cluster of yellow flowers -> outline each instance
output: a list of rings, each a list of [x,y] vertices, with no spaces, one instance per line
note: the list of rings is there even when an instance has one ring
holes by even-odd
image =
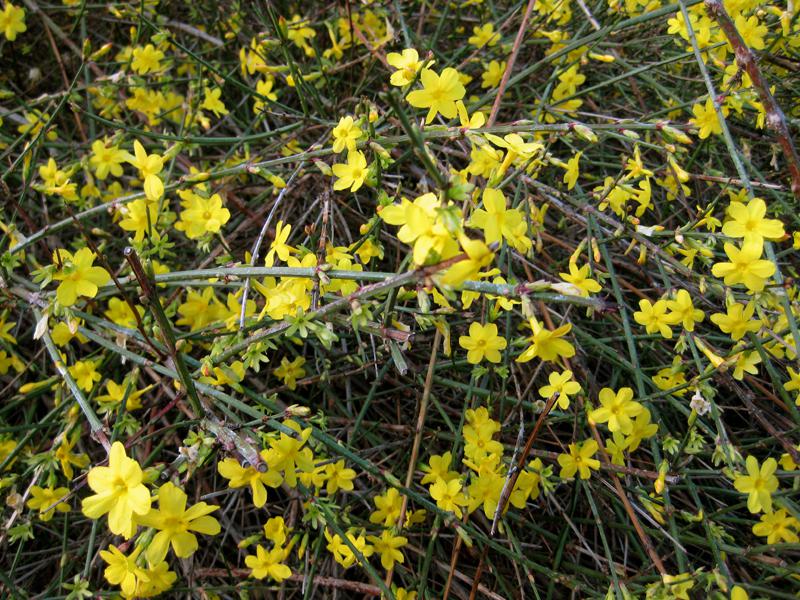
[[[127,455],[123,444],[115,441],[109,451],[108,466],[97,466],[89,470],[87,481],[94,494],[82,500],[82,513],[93,520],[107,515],[109,531],[128,540],[134,538],[140,526],[145,530],[137,536],[134,548],[127,555],[120,547],[111,545],[99,554],[107,564],[104,574],[109,583],[119,586],[124,598],[156,596],[171,588],[177,577],[165,560],[170,548],[177,558],[187,558],[199,549],[197,534],[216,536],[221,530],[219,522],[210,515],[220,507],[199,502],[187,508],[187,494],[170,481],[159,487],[155,496],[157,507],[145,482],[146,476],[138,462]]]
[[[225,72],[162,30],[147,38],[144,19],[108,57],[117,73],[87,79],[86,102],[94,127],[109,126],[68,154],[58,154],[65,137],[45,100],[20,109],[14,124],[24,151],[24,190],[38,193],[47,209],[75,216],[88,246],[40,231],[46,252],[43,266],[15,226],[0,222],[2,241],[29,249],[2,255],[9,274],[24,261],[43,292],[17,278],[1,288],[39,311],[32,338],[45,340],[53,362],[81,407],[66,405],[67,390],[55,376],[19,385],[20,393],[51,397],[63,423],[46,451],[24,460],[38,470],[24,502],[16,492],[7,501],[16,510],[26,506],[45,522],[71,510],[69,481],[88,467],[81,513],[123,540],[101,549],[105,579],[127,599],[169,592],[178,578],[169,561],[193,556],[204,537],[221,533],[215,505],[188,502],[193,476],[217,448],[194,430],[180,453],[192,467],[143,467],[118,440],[145,430],[131,413],[154,407],[155,390],[177,396],[165,410],[184,407],[185,379],[149,384],[144,378],[157,354],[171,370],[191,361],[195,383],[223,396],[245,392],[262,364],[274,360],[264,379],[281,383],[266,394],[289,394],[329,380],[334,343],[349,360],[367,347],[360,334],[369,332],[378,380],[356,422],[361,423],[381,379],[376,364],[390,356],[402,374],[414,331],[439,330],[450,366],[466,366],[472,388],[515,382],[521,406],[549,407],[558,450],[518,458],[507,444],[513,421],[490,393],[485,407],[467,404],[449,450],[430,449],[411,488],[392,483],[366,498],[369,522],[340,509],[339,500],[360,494],[356,454],[339,454],[319,444],[310,424],[328,427],[322,412],[305,424],[278,411],[273,431],[239,438],[252,454],[223,439],[215,470],[257,516],[270,509],[268,494],[300,496],[303,518],[270,516],[254,535],[237,541],[250,577],[280,583],[294,577],[290,562],[305,557],[311,528],[340,568],[381,566],[388,574],[407,561],[413,526],[425,523],[431,510],[456,530],[470,519],[496,521],[511,507],[521,510],[561,486],[623,481],[618,473],[646,474],[655,484],[636,498],[653,524],[675,526],[667,479],[681,451],[690,456],[704,443],[695,425],[711,409],[720,439],[712,456],[757,521],[751,531],[771,544],[800,542],[798,511],[779,491],[779,478],[798,469],[791,452],[775,457],[738,456],[721,424],[713,378],[725,376],[729,385],[773,383],[775,405],[800,408],[796,284],[781,273],[776,243],[800,248],[800,234],[786,230],[777,201],[745,181],[697,172],[700,149],[727,137],[726,119],[734,116],[763,130],[767,111],[727,36],[700,3],[661,16],[670,39],[708,71],[708,93],[664,100],[660,119],[605,118],[593,97],[593,65],[620,63],[627,73],[612,80],[636,79],[621,46],[601,55],[593,42],[574,44],[572,1],[538,0],[528,8],[535,21],[519,34],[546,83],[515,108],[527,119],[495,126],[498,114],[511,114],[508,82],[521,68],[512,31],[481,16],[456,29],[467,58],[417,50],[404,22],[405,45],[398,48],[391,10],[375,5],[339,12],[319,23],[298,11],[274,19],[273,34],[246,32],[234,18],[223,24],[224,41],[193,25],[190,34],[218,49],[241,36]],[[800,50],[798,9],[744,0],[723,2],[748,48],[771,52]],[[623,375],[597,385],[586,359],[610,322],[630,352]],[[337,73],[369,60],[377,67],[383,94],[366,95],[361,81],[350,104],[319,96]],[[287,186],[321,172],[320,223],[289,222]],[[80,448],[79,409],[114,426],[107,464],[93,466]],[[137,275],[109,252],[121,235],[138,252],[158,291],[176,284],[176,293],[156,299],[129,294]],[[0,376],[39,373],[19,350],[10,313],[0,312]],[[228,242],[261,217],[262,200],[272,196],[263,258]],[[699,569],[643,585],[648,598],[690,598]],[[0,43],[13,42],[27,31],[25,10],[6,1],[0,13]],[[609,14],[634,20],[665,7],[662,0],[608,0]],[[657,410],[663,397],[676,404],[689,425],[683,440],[674,439]],[[380,306],[359,296],[370,282],[410,276]],[[0,465],[14,466],[24,445],[11,428],[0,436]],[[178,262],[187,247],[218,268],[195,277]],[[341,211],[356,213],[358,236],[340,234]],[[81,219],[106,213],[110,230],[83,229]],[[115,337],[99,353],[88,347],[100,328]],[[114,46],[90,54],[88,42],[80,66],[96,65]],[[204,158],[204,137],[231,152]],[[200,431],[209,425],[212,409],[190,417]],[[408,155],[416,157],[410,177],[394,168]],[[719,586],[727,598],[747,599],[743,588]],[[683,62],[669,58],[662,67],[680,77]],[[238,137],[214,137],[218,125],[230,125]],[[259,156],[252,141],[269,139],[275,144]],[[653,348],[658,358],[640,362],[635,352]],[[620,267],[637,271],[632,282],[613,274]],[[395,598],[413,600],[416,592],[393,587]],[[108,11],[121,19],[137,13],[113,5]],[[448,10],[482,4],[481,0],[447,3]],[[288,184],[276,169],[298,165]],[[331,318],[331,306],[350,312],[343,322]],[[107,373],[121,349],[123,372]],[[325,134],[312,144],[304,134],[317,127]],[[245,203],[237,193],[252,186],[257,195]],[[610,258],[608,250],[622,240],[628,249]],[[597,150],[610,139],[613,163]],[[581,3],[581,13],[600,30],[590,9]],[[633,467],[645,461],[650,450],[653,471]],[[358,354],[356,373],[372,366]],[[624,572],[610,557],[603,569]],[[253,92],[234,101],[234,87]],[[274,128],[288,114],[297,122]],[[143,361],[129,369],[130,355]]]
[[[439,508],[461,518],[464,510],[468,515],[481,507],[487,519],[494,520],[500,504],[504,499],[503,512],[509,508],[509,504],[519,509],[524,508],[529,500],[534,500],[540,495],[540,484],[546,489],[552,472],[552,467],[545,467],[540,459],[533,459],[518,474],[512,488],[509,466],[505,457],[503,444],[494,438],[501,429],[501,424],[490,417],[486,406],[465,411],[465,425],[461,433],[464,442],[462,463],[468,470],[466,476],[452,469],[453,453],[449,451],[441,455],[433,455],[423,467],[424,475],[420,483],[429,485],[429,492]]]

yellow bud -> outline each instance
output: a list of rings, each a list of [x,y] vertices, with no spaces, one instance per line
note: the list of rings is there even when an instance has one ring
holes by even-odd
[[[692,144],[692,140],[687,134],[680,130],[674,127],[665,124],[660,127],[663,135],[668,139],[674,140],[680,143],[689,145]]]
[[[578,123],[571,123],[571,128],[577,135],[583,139],[593,143],[598,141],[598,137],[588,126]]]
[[[305,553],[307,546],[309,538],[308,532],[304,533],[304,534],[298,547],[297,553],[298,559],[302,559]]]
[[[703,353],[708,359],[715,368],[718,368],[723,365],[724,361],[721,357],[714,353],[710,347],[706,345],[704,341],[700,338],[696,336],[692,336],[697,346]]]
[[[304,417],[309,415],[311,411],[308,407],[300,406],[302,405],[292,404],[286,408],[285,413],[286,411],[287,416],[298,417]]]
[[[198,172],[191,175],[187,181],[191,183],[198,183],[208,181],[211,177],[210,173],[206,172]]]

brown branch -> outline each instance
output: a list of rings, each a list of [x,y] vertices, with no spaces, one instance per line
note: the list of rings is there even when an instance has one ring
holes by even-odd
[[[433,381],[434,370],[436,365],[438,350],[441,340],[441,331],[436,328],[422,395],[420,403],[411,454],[409,460],[405,483],[406,488],[411,488],[421,443]],[[396,522],[396,528],[402,529],[405,519],[408,506],[408,497],[403,495],[400,513]],[[394,570],[390,568],[387,572],[385,582],[387,587],[391,587]]]
[[[516,36],[512,50],[508,58],[506,67],[502,78],[487,122],[487,126],[492,126],[495,122],[500,106],[501,102],[520,49],[535,1],[536,0],[529,0],[526,10]]]
[[[730,16],[725,9],[721,0],[705,0],[705,6],[708,13],[719,25],[733,49],[737,64],[747,72],[766,112],[766,127],[774,132],[786,158],[792,182],[791,187],[793,193],[796,198],[800,199],[800,158],[795,147],[783,112],[770,91],[769,87],[760,70],[754,53],[746,44]]]
[[[645,551],[662,577],[668,573],[650,537],[641,524],[622,484],[620,477],[616,476],[610,478],[615,491],[623,506]],[[611,467],[613,464],[607,452],[602,438],[595,424],[590,419],[588,424],[594,439],[598,446],[601,466]],[[554,329],[550,316],[544,305],[540,304],[543,318],[548,328]],[[583,395],[578,394],[577,398],[581,412],[585,412],[585,403]],[[565,358],[564,362],[568,369],[573,370],[569,359]],[[583,365],[578,363],[584,373]],[[587,382],[590,377],[586,376]]]
[[[313,577],[313,584],[316,585],[351,591],[371,596],[378,596],[382,593],[379,587],[366,583],[318,575]],[[238,577],[248,577],[252,570],[239,568],[234,569],[210,568],[205,569],[199,569],[195,572],[199,578],[208,578],[212,577],[225,578],[231,575]],[[304,582],[306,578],[303,574],[294,573],[286,579],[296,582]]]

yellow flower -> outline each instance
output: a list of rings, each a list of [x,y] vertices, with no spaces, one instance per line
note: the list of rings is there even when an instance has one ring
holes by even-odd
[[[567,190],[572,190],[576,184],[579,176],[579,162],[582,155],[582,151],[579,151],[571,158],[567,162],[565,166],[565,172],[563,176],[563,181],[567,186]]]
[[[270,470],[282,471],[287,485],[293,488],[297,485],[297,471],[310,472],[314,469],[313,455],[310,451],[306,452],[304,447],[311,434],[311,428],[301,429],[300,425],[291,420],[285,420],[283,424],[297,432],[297,438],[280,432],[277,438],[270,440],[269,448],[263,456]]]
[[[507,65],[506,61],[499,62],[494,60],[489,63],[486,69],[482,74],[482,79],[481,88],[493,88],[498,86],[505,72]]]
[[[108,565],[104,572],[104,576],[109,583],[120,586],[124,597],[129,598],[134,596],[140,579],[145,580],[147,579],[144,569],[138,566],[136,561],[144,546],[137,546],[129,556],[124,555],[116,546],[110,545],[108,550],[101,550],[99,554]]]
[[[338,534],[331,536],[326,527],[324,534],[329,543],[326,547],[332,554],[335,561],[346,569],[354,565],[358,558],[351,548],[344,542]],[[346,536],[351,545],[365,558],[370,557],[374,551],[373,547],[367,543],[366,539],[363,532],[357,535],[354,531],[346,532]]]
[[[468,38],[468,42],[477,48],[481,48],[487,45],[491,47],[497,44],[500,38],[500,35],[494,31],[494,27],[492,23],[488,23],[481,26],[475,26],[473,29],[473,35]]]
[[[586,264],[578,268],[576,263],[571,261],[569,264],[569,273],[559,272],[561,279],[570,284],[575,288],[579,296],[586,297],[593,293],[599,292],[602,288],[600,284],[595,280],[589,277],[590,264]]]
[[[400,226],[397,234],[400,241],[406,244],[414,244],[420,237],[433,237],[433,230],[441,203],[436,194],[429,192],[418,197],[412,202],[403,197],[400,204],[391,204],[380,209],[379,215],[382,220],[391,225]],[[424,253],[414,259],[417,264],[423,264],[431,244],[426,243]]]
[[[97,294],[98,287],[110,281],[110,276],[106,270],[101,267],[92,266],[96,255],[88,248],[81,248],[74,255],[65,249],[59,249],[54,252],[53,262],[60,266],[59,270],[53,275],[53,279],[61,282],[56,291],[58,302],[63,306],[72,306],[80,296],[92,298]]]
[[[164,58],[164,53],[153,46],[153,44],[148,44],[144,47],[137,47],[133,49],[131,67],[134,71],[140,75],[144,75],[150,72],[158,71],[161,67],[160,61]]]
[[[120,405],[128,388],[128,384],[125,382],[118,384],[110,379],[106,381],[107,394],[95,396],[95,399],[100,406],[99,413],[106,413],[116,410]],[[141,390],[136,390],[135,386],[131,385],[131,390],[127,398],[125,407],[126,411],[134,411],[142,408],[141,397],[153,386],[148,386]]]
[[[284,520],[282,516],[277,516],[269,519],[263,528],[264,534],[267,539],[271,541],[277,546],[282,546],[286,539],[288,531]]]
[[[306,40],[313,39],[316,35],[314,29],[308,26],[308,20],[300,17],[300,15],[295,14],[290,21],[286,23],[287,38],[303,50],[307,57],[313,57],[315,54],[314,48],[310,46]]]
[[[493,171],[497,169],[501,164],[503,157],[503,152],[494,148],[488,144],[482,147],[478,146],[473,146],[470,155],[470,161],[467,170],[470,174],[487,178],[491,177]]]
[[[25,122],[17,127],[17,131],[22,134],[27,134],[35,138],[43,129],[50,119],[50,115],[35,109],[24,114]],[[58,138],[56,131],[49,131],[46,135],[47,139],[52,141]]]
[[[633,421],[630,431],[628,432],[625,447],[629,452],[633,452],[638,448],[642,440],[650,438],[658,432],[658,424],[651,424],[651,415],[649,410],[644,407],[642,411],[637,415]]]
[[[486,243],[489,244],[500,241],[504,238],[510,242],[516,237],[520,224],[527,231],[523,214],[519,209],[507,208],[507,200],[501,190],[488,187],[482,193],[483,208],[473,210],[468,226],[483,229]]]
[[[417,600],[417,591],[409,591],[404,588],[395,588],[394,592],[396,600]]]
[[[148,598],[156,596],[169,590],[177,579],[177,574],[169,569],[168,564],[163,561],[147,569],[138,569],[137,587],[133,596],[140,598]],[[125,597],[132,597],[128,596],[123,595]]]
[[[99,381],[102,376],[96,369],[97,363],[91,360],[77,361],[67,369],[80,389],[87,392],[91,391],[95,382]]]
[[[585,82],[586,76],[582,74],[578,71],[578,65],[574,64],[568,69],[562,72],[558,77],[561,85],[563,85],[567,95],[571,95],[575,93],[576,89]]]
[[[136,139],[134,142],[134,156],[128,155],[127,161],[139,170],[139,174],[144,180],[144,189],[147,199],[153,202],[159,201],[164,192],[163,182],[158,175],[163,168],[163,157],[157,154],[148,154],[140,142]]]
[[[462,100],[457,100],[456,105],[460,123],[462,128],[471,129],[478,129],[484,126],[486,119],[484,113],[477,111],[470,117]]]
[[[274,79],[272,76],[267,78],[256,82],[256,93],[269,101],[273,102],[277,101],[277,94],[273,91]],[[255,97],[254,100],[253,110],[256,115],[260,114],[265,109],[267,102],[259,97]]]
[[[230,218],[230,211],[222,206],[222,199],[219,194],[214,194],[208,199],[192,192],[180,194],[183,199],[181,203],[183,209],[180,214],[180,221],[174,225],[176,229],[184,232],[189,239],[197,239],[209,233],[213,234],[219,232]]]
[[[416,108],[429,108],[425,123],[431,123],[437,114],[441,113],[446,119],[451,119],[457,116],[458,112],[455,101],[463,99],[466,91],[460,80],[458,71],[451,67],[447,67],[439,75],[430,69],[423,69],[420,75],[420,80],[424,89],[411,91],[406,98],[410,105]]]
[[[738,474],[734,480],[734,486],[739,492],[748,494],[747,508],[751,513],[766,512],[772,512],[772,493],[778,489],[779,482],[774,474],[777,468],[777,461],[773,458],[767,458],[760,467],[755,456],[750,455],[746,459],[745,463],[747,475]]]
[[[371,535],[367,536],[367,540],[372,543],[375,552],[380,555],[381,565],[388,571],[394,567],[395,562],[403,564],[405,558],[399,549],[408,544],[408,538],[401,536],[395,536],[390,529],[384,529],[379,537]]]
[[[761,357],[757,351],[750,352],[742,352],[735,355],[735,361],[733,364],[734,369],[732,375],[734,379],[740,381],[744,378],[744,374],[747,373],[754,375],[758,374],[757,364],[761,363]]]
[[[729,220],[725,222],[722,228],[722,233],[730,237],[743,238],[748,241],[761,245],[764,239],[776,240],[782,238],[785,234],[783,224],[778,219],[765,219],[766,209],[766,204],[762,198],[754,198],[746,205],[741,202],[731,202],[728,211]]]
[[[769,31],[767,26],[761,24],[757,16],[753,15],[749,17],[740,14],[735,17],[735,25],[746,45],[755,50],[763,50],[765,47],[764,37]]]
[[[279,487],[283,480],[280,474],[270,469],[264,472],[260,472],[253,466],[242,467],[235,458],[226,458],[218,463],[217,468],[218,472],[229,481],[229,487],[236,488],[250,486],[253,497],[253,502],[256,508],[261,508],[266,503],[267,497],[266,485],[273,488]],[[260,455],[262,459],[266,457],[266,452],[262,451]]]
[[[188,325],[191,331],[199,330],[216,321],[225,319],[227,316],[227,310],[219,301],[214,294],[213,287],[205,287],[201,293],[194,290],[189,290],[186,302],[182,303],[178,308],[178,313],[182,317],[176,321],[176,325]]]
[[[682,323],[685,330],[690,332],[694,331],[694,325],[703,321],[705,316],[703,311],[699,309],[695,309],[693,303],[691,296],[687,290],[683,289],[677,291],[674,299],[666,301],[667,307],[670,312],[670,318],[672,323]]]
[[[124,216],[118,223],[123,230],[134,232],[134,241],[140,242],[144,239],[145,233],[149,232],[152,227],[154,230],[158,220],[158,203],[145,198],[139,198],[127,204],[120,208],[120,213]]]
[[[356,476],[356,472],[353,469],[345,468],[345,462],[343,459],[334,463],[330,463],[325,466],[326,490],[329,495],[336,493],[340,489],[348,491],[352,491],[354,487],[353,480]]]
[[[795,517],[788,515],[786,509],[781,509],[777,511],[764,514],[760,517],[760,522],[754,525],[752,529],[754,534],[767,537],[767,544],[784,543],[798,543],[799,539],[797,533],[800,523]]]
[[[54,456],[59,462],[63,473],[66,478],[71,480],[74,474],[72,466],[74,465],[79,469],[84,468],[89,462],[89,458],[86,454],[80,453],[81,454],[72,453],[72,449],[76,444],[80,436],[80,432],[76,431],[71,438],[64,437],[54,452]]]
[[[641,404],[633,400],[633,390],[628,387],[623,387],[617,392],[607,387],[601,390],[599,394],[600,407],[593,410],[589,413],[589,420],[595,423],[608,423],[608,428],[612,433],[619,431],[624,434],[629,434],[633,427],[632,417],[637,416],[645,410]]]
[[[153,508],[146,514],[137,518],[138,523],[146,527],[152,527],[158,531],[151,541],[146,551],[146,556],[151,565],[164,560],[170,545],[178,558],[188,558],[198,549],[198,540],[192,531],[206,535],[217,535],[220,531],[220,523],[209,514],[215,511],[220,507],[200,502],[186,509],[187,495],[179,488],[167,481],[159,490],[158,495],[159,509]]]
[[[245,560],[246,566],[251,569],[250,576],[257,579],[263,579],[267,577],[274,580],[279,583],[291,576],[291,569],[286,565],[281,563],[285,558],[285,553],[283,549],[279,547],[274,548],[268,552],[263,546],[258,545],[256,549],[256,555],[246,555]]]
[[[789,380],[782,387],[787,391],[794,391],[798,392],[796,403],[800,404],[800,370],[796,371],[790,367],[787,367],[787,375],[789,376]]]
[[[462,284],[464,281],[476,279],[483,268],[490,264],[494,257],[494,254],[484,242],[480,240],[473,240],[462,234],[458,238],[465,255],[466,259],[461,260],[446,270],[440,279],[440,283],[444,286],[451,287],[456,287]]]
[[[538,497],[540,493],[541,473],[543,466],[541,459],[537,458],[529,463],[527,468],[521,471],[514,488],[509,497],[509,503],[515,507],[520,509],[524,509],[528,500],[534,500]]]
[[[280,366],[273,371],[274,375],[282,380],[287,387],[291,390],[296,390],[296,380],[305,376],[306,372],[304,368],[305,360],[303,357],[297,357],[291,361],[286,357],[282,357]]]
[[[675,600],[690,600],[689,592],[693,587],[695,582],[692,576],[687,573],[675,575],[674,576],[666,574],[662,575],[662,580],[665,586],[668,590],[669,597]]]
[[[212,88],[204,87],[204,99],[199,108],[210,111],[217,117],[224,116],[229,112],[220,98],[222,91],[220,88]]]
[[[689,121],[699,129],[698,135],[702,140],[713,134],[722,134],[722,127],[720,121],[716,113],[712,99],[708,98],[704,105],[698,103],[692,106],[694,117]],[[727,109],[722,109],[723,114],[727,115]]]
[[[672,338],[673,333],[670,325],[676,322],[672,314],[668,314],[668,306],[666,301],[662,299],[653,304],[648,299],[640,299],[639,304],[640,310],[633,314],[634,320],[639,324],[645,326],[646,333],[653,333],[658,332],[666,339]]]
[[[459,345],[463,348],[467,350],[467,361],[471,364],[479,364],[484,358],[492,363],[498,363],[502,360],[500,350],[506,349],[507,341],[502,337],[497,335],[498,329],[496,325],[492,323],[484,325],[476,322],[472,322],[469,328],[469,336],[459,336]]]
[[[732,587],[731,594],[731,600],[749,600],[749,595],[745,589],[738,585]]]
[[[467,490],[469,502],[468,509],[470,513],[482,506],[484,514],[489,520],[494,517],[505,482],[505,478],[495,470],[497,462],[494,456],[484,458],[478,466],[478,471]]]
[[[580,444],[571,443],[568,447],[569,453],[561,453],[557,458],[559,465],[561,466],[560,477],[566,479],[572,479],[578,472],[581,479],[589,479],[591,475],[591,470],[598,470],[600,466],[600,461],[596,459],[592,458],[598,449],[598,445],[595,440],[589,439]]]
[[[362,152],[358,150],[348,151],[347,159],[347,163],[337,163],[332,165],[332,170],[337,179],[333,186],[334,190],[342,190],[348,188],[353,192],[357,191],[363,184],[368,174],[367,163],[366,158]]]
[[[625,464],[625,458],[624,453],[627,447],[626,439],[623,434],[617,432],[613,434],[612,439],[607,439],[605,442],[605,449],[611,460],[612,464],[623,465]]]
[[[559,357],[570,358],[576,353],[572,344],[561,338],[571,331],[571,322],[563,325],[554,330],[549,330],[543,327],[535,318],[530,318],[529,323],[534,335],[528,338],[530,345],[515,361],[520,362],[526,362],[537,357],[544,361],[555,362]]]
[[[570,370],[565,370],[559,373],[555,372],[551,372],[548,378],[549,384],[541,387],[538,391],[543,398],[549,398],[554,395],[558,394],[558,399],[557,403],[562,410],[566,410],[569,406],[570,400],[570,396],[578,393],[582,386],[577,382],[573,380],[573,372]]]
[[[396,524],[400,516],[403,502],[403,498],[395,488],[390,488],[383,494],[374,496],[373,500],[376,510],[369,515],[369,522],[377,524],[382,524],[386,527],[390,527]]]
[[[2,315],[0,318],[0,340],[4,340],[8,342],[13,345],[17,344],[16,338],[9,332],[16,326],[17,322],[7,322],[7,315]]]
[[[441,510],[454,513],[456,517],[461,518],[462,512],[460,507],[468,504],[468,501],[462,492],[462,485],[459,479],[453,479],[449,481],[439,478],[430,488],[430,495],[435,500],[437,505]]]
[[[25,16],[25,12],[23,8],[15,6],[9,2],[5,4],[4,8],[0,13],[0,30],[9,41],[14,41],[19,33],[26,31]]]
[[[457,472],[449,470],[452,460],[452,453],[448,451],[441,455],[432,455],[427,465],[422,465],[421,469],[425,474],[421,481],[422,485],[429,483],[434,483],[440,479],[446,481],[450,481],[456,479],[460,476]]]
[[[135,328],[137,324],[136,317],[133,311],[127,302],[119,298],[114,297],[109,300],[108,310],[103,313],[109,320],[122,327],[131,328]],[[144,313],[144,309],[140,306],[136,305],[136,310],[140,318]]]
[[[715,263],[712,268],[712,274],[716,277],[724,278],[725,284],[731,286],[742,282],[750,292],[759,292],[763,290],[767,281],[776,271],[776,266],[772,261],[760,259],[764,248],[762,244],[752,240],[745,239],[740,249],[729,243],[724,244],[724,249],[730,261]]]
[[[18,445],[14,439],[7,439],[3,440],[0,440],[0,463],[5,462],[11,453],[15,451]],[[9,471],[11,467],[16,461],[16,457],[5,467],[5,471]]]
[[[39,486],[32,486],[30,490],[31,497],[26,504],[30,509],[39,510],[39,518],[45,522],[50,521],[56,512],[69,512],[70,508],[69,503],[59,501],[69,495],[69,489],[65,487],[53,488],[51,487],[43,488]]]
[[[109,174],[115,177],[120,177],[123,173],[123,169],[121,165],[127,159],[127,153],[116,145],[107,145],[106,141],[102,140],[97,140],[92,143],[92,154],[90,157],[89,162],[98,179],[105,180]]]
[[[391,52],[386,55],[387,63],[397,70],[390,76],[390,83],[395,86],[401,87],[410,84],[414,79],[417,72],[423,67],[423,61],[419,60],[418,52],[414,49],[404,49],[401,53]],[[434,61],[429,61],[427,65],[429,67]]]
[[[349,151],[355,151],[357,146],[358,139],[362,137],[363,133],[359,127],[354,121],[352,116],[348,115],[340,119],[336,127],[331,131],[334,138],[334,142],[332,146],[334,152],[339,153],[346,149]]]
[[[88,474],[88,485],[96,494],[84,499],[82,503],[83,514],[92,519],[98,519],[108,512],[108,522],[111,532],[129,539],[136,530],[136,517],[147,513],[150,509],[150,493],[142,482],[143,473],[137,461],[127,456],[124,445],[118,441],[112,445],[109,454],[108,466],[93,467]]]
[[[739,303],[733,303],[728,305],[727,310],[727,314],[720,313],[716,313],[711,316],[711,321],[717,325],[723,333],[730,333],[732,341],[737,341],[743,337],[746,333],[759,331],[761,324],[760,319],[753,319],[755,309],[755,305],[751,301],[745,306]]]
[[[504,148],[508,151],[497,173],[504,173],[513,162],[518,160],[526,162],[534,158],[537,152],[544,150],[540,142],[526,142],[518,133],[511,133],[506,135],[501,138],[488,132],[485,137],[494,144],[499,147]]]

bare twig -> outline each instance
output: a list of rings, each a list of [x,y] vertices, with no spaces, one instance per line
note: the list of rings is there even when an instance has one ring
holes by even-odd
[[[413,477],[419,452],[432,385],[438,350],[441,340],[441,331],[437,328],[435,333],[421,400],[415,431],[415,435],[406,475],[405,488],[411,488]],[[402,501],[401,509],[397,521],[397,527],[402,528],[404,522],[408,504],[408,497],[404,495]],[[394,570],[389,568],[385,582],[390,587]]]
[[[514,65],[521,46],[522,40],[524,39],[527,26],[535,1],[536,0],[529,0],[521,23],[516,36],[512,50],[508,58],[506,66],[487,122],[487,126],[492,126],[495,122],[499,110],[503,95],[507,86]]]
[[[759,69],[756,58],[752,50],[748,47],[725,8],[721,0],[705,0],[705,6],[710,16],[715,19],[733,48],[737,64],[747,72],[763,104],[766,115],[766,126],[775,133],[786,159],[792,181],[791,188],[795,197],[800,199],[800,158],[790,134],[784,113],[769,90],[769,86]]]
[[[266,218],[251,251],[250,267],[254,267],[257,261],[261,245],[274,215],[294,179],[306,162],[301,162],[292,174],[284,187],[280,192],[276,200]],[[239,323],[240,330],[244,328],[247,301],[250,285],[250,278],[247,276],[241,301],[241,309]]]

